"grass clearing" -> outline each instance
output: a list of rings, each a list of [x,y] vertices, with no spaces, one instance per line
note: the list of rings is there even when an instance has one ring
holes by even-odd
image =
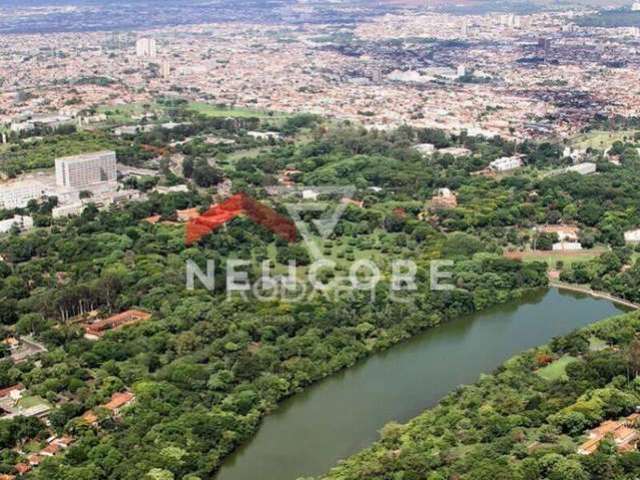
[[[542,378],[546,380],[551,381],[561,379],[566,379],[566,368],[569,364],[579,360],[575,357],[566,355],[559,359],[540,369],[536,373]]]
[[[591,260],[598,257],[608,249],[602,247],[597,247],[589,250],[573,251],[541,251],[507,252],[505,256],[512,258],[516,258],[520,259],[524,262],[532,262],[534,261],[547,263],[549,267],[555,269],[558,261],[563,262],[565,268],[576,262],[583,262]]]
[[[186,107],[190,110],[209,117],[221,117],[244,118],[255,118],[268,119],[285,118],[289,116],[288,114],[274,112],[263,110],[254,110],[246,108],[227,107],[200,102],[192,102]]]
[[[152,113],[158,116],[160,121],[164,121],[169,119],[166,114],[167,107],[154,103],[132,103],[130,104],[103,106],[98,108],[98,113],[103,113],[107,115],[107,121],[116,124],[126,124],[135,122],[133,117],[141,116],[146,113]]]
[[[588,148],[604,150],[610,147],[615,141],[622,141],[626,138],[632,139],[636,132],[632,130],[612,131],[613,132],[595,130],[593,131],[578,135],[571,140],[571,146],[575,148],[585,149]]]
[[[38,396],[25,396],[18,401],[18,405],[24,409],[27,409],[35,407],[39,405],[51,406],[47,401],[42,398]]]
[[[592,351],[600,351],[606,349],[608,346],[607,342],[597,337],[593,336],[592,335],[589,339],[589,350]]]

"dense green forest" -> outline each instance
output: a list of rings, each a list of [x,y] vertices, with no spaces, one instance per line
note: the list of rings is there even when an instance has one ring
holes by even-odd
[[[374,304],[356,296],[333,304],[319,300],[301,304],[225,301],[225,296],[204,290],[186,291],[184,276],[185,261],[218,258],[226,251],[249,252],[275,242],[271,234],[239,218],[223,234],[211,236],[200,246],[184,249],[182,228],[161,225],[153,226],[139,221],[151,213],[193,205],[198,199],[182,194],[162,197],[110,213],[87,209],[81,216],[48,232],[6,238],[0,246],[11,264],[3,267],[0,293],[3,299],[0,315],[6,333],[35,334],[47,343],[50,352],[41,355],[41,364],[27,362],[16,365],[4,360],[0,365],[0,386],[22,383],[34,394],[60,406],[51,416],[55,431],[71,433],[78,439],[65,456],[46,460],[31,476],[44,479],[140,479],[153,468],[167,469],[178,478],[208,478],[228,452],[252,435],[262,417],[283,398],[374,351],[385,348],[428,327],[497,302],[513,298],[520,290],[546,285],[545,265],[519,263],[487,253],[456,263],[453,280],[461,287],[451,292],[432,292],[423,285],[413,305],[389,302],[382,287]],[[144,308],[153,314],[152,321],[110,333],[96,343],[82,338],[82,328],[69,319],[87,309],[115,312],[132,307]],[[81,413],[100,404],[125,387],[131,388],[138,398],[120,424],[105,422],[98,432],[77,420]],[[3,452],[1,469],[9,472],[19,456],[10,448],[37,436],[45,429],[41,423],[25,426],[22,419],[0,423]]]
[[[53,135],[33,144],[22,141],[3,157],[17,171],[49,165],[54,155],[75,152],[78,145],[115,148],[122,164],[159,168],[167,185],[193,180],[187,193],[157,194],[140,182],[133,185],[149,192],[147,200],[101,210],[92,205],[72,219],[51,219],[51,204],[32,204],[15,213],[32,213],[39,228],[27,233],[12,232],[0,239],[0,322],[3,338],[33,334],[49,351],[16,365],[8,357],[0,362],[0,388],[19,383],[55,407],[49,417],[54,431],[77,439],[64,455],[45,459],[27,478],[54,480],[161,479],[191,480],[211,478],[227,454],[253,436],[262,418],[288,396],[378,350],[385,349],[429,327],[519,296],[523,291],[547,286],[547,264],[503,259],[503,249],[529,246],[532,227],[541,224],[576,223],[585,244],[613,247],[619,273],[634,253],[622,247],[624,230],[640,225],[637,137],[616,143],[610,152],[588,151],[589,158],[597,163],[598,175],[586,176],[559,171],[572,163],[562,155],[562,145],[451,135],[438,130],[402,128],[392,132],[370,132],[349,124],[324,123],[311,116],[296,116],[272,125],[253,119],[208,118],[176,110],[173,120],[189,122],[175,130],[159,129],[120,138],[104,132]],[[518,435],[552,444],[555,438],[572,445],[579,430],[564,431],[564,423],[544,429],[544,422],[596,386],[603,398],[621,398],[618,413],[627,412],[633,389],[618,379],[625,352],[584,352],[584,342],[576,340],[576,353],[603,359],[603,372],[568,373],[572,381],[549,384],[530,374],[533,364],[518,360],[494,377],[447,399],[438,409],[456,409],[428,428],[390,426],[378,448],[396,452],[404,440],[414,448],[382,456],[370,464],[367,455],[346,464],[336,478],[445,479],[519,478],[519,463],[510,457],[524,454]],[[321,244],[322,254],[337,261],[336,273],[346,273],[349,264],[362,256],[378,261],[386,274],[393,259],[410,258],[418,264],[418,291],[408,304],[390,299],[387,276],[378,286],[374,300],[365,292],[344,295],[332,302],[320,296],[301,303],[245,301],[226,297],[222,280],[214,291],[185,289],[185,264],[190,259],[203,267],[210,258],[221,266],[228,257],[250,260],[249,277],[257,279],[263,259],[282,269],[291,260],[310,261],[302,241],[289,245],[246,218],[238,218],[196,245],[185,246],[183,225],[176,224],[176,210],[194,207],[205,210],[222,179],[232,180],[232,192],[245,192],[285,214],[281,200],[266,193],[286,169],[300,186],[355,185],[354,199],[363,206],[348,205],[332,235]],[[17,451],[36,451],[48,434],[42,421],[20,417],[0,423],[0,473],[9,473],[25,456]],[[97,342],[84,339],[82,323],[92,310],[103,317],[135,307],[151,313],[151,320],[107,333]],[[136,400],[119,419],[103,417],[97,426],[81,421],[82,413],[100,406],[125,388],[135,392]],[[444,258],[455,260],[451,291],[432,291],[429,287],[429,261]],[[509,176],[472,176],[499,156],[522,154],[526,167]],[[590,466],[554,456],[530,468],[551,479],[569,478],[549,473],[556,467],[591,473]],[[435,188],[448,187],[458,194],[458,206],[444,211],[427,207]],[[438,148],[465,147],[471,153],[459,156],[437,153],[426,158],[413,148],[416,143],[431,143]],[[169,155],[155,155],[171,141],[183,159],[181,176],[170,170]],[[260,141],[248,134],[249,129],[278,130],[283,138]],[[579,420],[585,428],[605,415],[597,411]],[[634,468],[616,459],[614,470]],[[629,326],[610,335],[635,328],[635,317],[629,317]],[[211,134],[234,142],[208,142]],[[612,344],[627,340],[598,334]],[[547,352],[551,356],[561,356],[564,345]],[[476,395],[456,408],[467,391]],[[144,221],[152,215],[161,215],[159,224]],[[459,436],[446,431],[453,424]]]

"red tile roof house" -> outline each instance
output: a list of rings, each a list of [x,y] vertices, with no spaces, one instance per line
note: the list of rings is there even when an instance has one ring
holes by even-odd
[[[75,442],[73,438],[68,436],[64,436],[59,438],[56,437],[50,440],[47,446],[39,452],[39,455],[44,456],[54,456],[58,454],[62,450],[68,448],[71,443]]]
[[[636,445],[640,439],[640,435],[636,429],[637,422],[640,420],[640,414],[636,413],[620,421],[615,421],[609,420],[604,422],[599,426],[588,433],[588,440],[578,448],[578,454],[585,455],[589,455],[596,451],[600,443],[607,435],[611,435],[619,451],[631,451],[636,450]]]
[[[122,392],[118,393],[113,393],[111,400],[106,404],[102,406],[111,411],[114,415],[118,415],[120,413],[121,409],[131,404],[135,399],[135,395],[130,392]]]
[[[105,319],[99,320],[85,327],[85,338],[91,340],[97,340],[101,337],[108,331],[118,329],[127,325],[131,325],[150,318],[152,314],[138,310],[129,310]]]
[[[113,394],[109,402],[99,406],[111,412],[112,416],[116,416],[120,415],[122,409],[132,404],[135,400],[135,395],[131,392],[125,391],[127,392],[118,392]],[[86,423],[93,426],[97,426],[99,422],[99,418],[93,410],[89,410],[82,415],[81,419]]]
[[[29,465],[25,463],[16,464],[14,468],[19,475],[23,475],[31,471],[32,467]]]
[[[22,384],[18,384],[13,386],[2,389],[0,389],[0,400],[4,399],[10,396],[13,391],[23,392],[25,388]]]

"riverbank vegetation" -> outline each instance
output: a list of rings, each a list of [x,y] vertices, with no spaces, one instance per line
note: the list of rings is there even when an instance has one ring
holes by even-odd
[[[405,425],[391,423],[384,427],[376,444],[342,463],[322,479],[327,480],[401,479],[520,480],[556,479],[561,480],[622,480],[635,478],[640,470],[640,453],[634,451],[620,452],[612,440],[605,438],[591,455],[577,454],[579,446],[588,439],[587,431],[607,420],[615,420],[635,412],[640,398],[638,379],[640,314],[633,313],[604,321],[510,359],[493,374],[483,376],[476,384],[461,388]]]
[[[286,397],[376,351],[381,350],[440,323],[517,297],[520,291],[546,286],[546,266],[503,259],[492,247],[469,236],[447,240],[432,230],[411,234],[419,225],[417,220],[388,221],[383,214],[364,218],[358,209],[343,218],[332,241],[349,242],[367,221],[386,241],[402,234],[417,247],[414,253],[443,250],[459,261],[452,267],[454,291],[430,291],[427,261],[419,262],[418,291],[411,304],[392,302],[386,282],[381,283],[373,298],[366,292],[332,301],[319,297],[302,303],[225,300],[223,280],[213,293],[202,288],[192,291],[185,289],[185,262],[192,259],[204,268],[207,258],[222,266],[227,257],[252,259],[275,248],[274,262],[287,262],[293,249],[246,219],[236,219],[223,231],[206,238],[200,245],[185,249],[181,226],[159,223],[153,226],[143,219],[154,213],[170,215],[177,209],[202,205],[206,200],[194,193],[151,195],[151,200],[104,212],[88,207],[81,216],[29,234],[13,234],[0,241],[3,254],[0,316],[3,338],[34,333],[50,351],[18,365],[7,359],[0,362],[0,387],[22,383],[31,395],[38,395],[56,407],[50,416],[54,433],[71,435],[76,440],[63,456],[45,458],[29,478],[53,480],[141,479],[155,468],[178,479],[210,478],[226,455],[253,435],[262,417]],[[22,418],[0,423],[2,450],[0,472],[12,472],[15,464],[26,459],[26,442],[43,442],[48,434],[42,421],[29,420],[28,429]],[[95,343],[84,338],[84,320],[95,311],[100,318],[131,308],[144,309],[152,314],[152,320],[107,333]],[[96,426],[82,421],[82,413],[105,403],[112,394],[126,389],[133,391],[137,400],[118,421],[105,420]],[[258,263],[249,272],[250,278],[257,278]]]

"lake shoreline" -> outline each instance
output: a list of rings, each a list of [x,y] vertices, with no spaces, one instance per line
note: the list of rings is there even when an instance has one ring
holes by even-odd
[[[579,285],[555,281],[549,281],[549,287],[558,289],[572,291],[578,293],[583,293],[592,297],[607,300],[617,304],[625,306],[636,310],[640,309],[640,305],[602,291],[597,291],[587,287],[583,287]]]
[[[548,342],[551,338],[611,317],[621,312],[621,304],[610,299],[589,295],[587,291],[560,288],[549,283],[546,288],[533,289],[503,304],[433,327],[388,349],[373,352],[351,367],[331,375],[280,403],[272,413],[263,417],[256,433],[227,457],[216,478],[220,480],[244,480],[260,471],[264,480],[292,480],[301,476],[323,475],[342,459],[350,457],[377,440],[379,428],[390,421],[406,422],[439,401],[457,387],[474,383],[480,374],[489,373],[513,355]],[[539,314],[540,309],[552,313],[557,319],[542,324],[537,320],[550,316]],[[572,296],[572,290],[585,296]]]

